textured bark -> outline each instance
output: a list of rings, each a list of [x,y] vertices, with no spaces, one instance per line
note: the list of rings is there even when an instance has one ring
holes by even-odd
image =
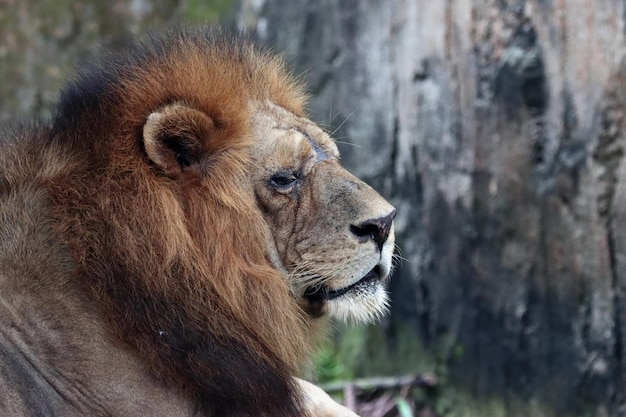
[[[497,396],[510,408],[519,402],[545,405],[558,415],[572,414],[625,415],[626,337],[626,165],[623,160],[626,65],[623,59],[625,5],[617,0],[520,1],[344,0],[262,0],[242,2],[238,21],[258,33],[304,72],[314,95],[310,108],[315,118],[337,132],[346,165],[385,194],[398,208],[397,226],[398,244],[405,259],[392,281],[393,311],[386,328],[392,342],[401,327],[419,335],[424,346],[448,365],[453,380],[478,398]]]
[[[116,0],[110,1],[88,0],[0,0],[0,81],[0,123],[20,118],[30,118],[34,115],[47,118],[52,104],[56,101],[58,91],[63,81],[81,60],[94,54],[99,46],[110,47],[150,27],[162,27],[172,23],[180,14],[181,0]]]

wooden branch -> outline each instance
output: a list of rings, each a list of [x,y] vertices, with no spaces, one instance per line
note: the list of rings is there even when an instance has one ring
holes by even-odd
[[[418,375],[412,375],[389,377],[378,377],[355,379],[357,380],[331,382],[319,385],[324,391],[331,392],[342,391],[349,386],[364,390],[370,390],[380,388],[385,389],[394,388],[406,385],[433,387],[437,385],[437,378],[432,374],[422,374]]]

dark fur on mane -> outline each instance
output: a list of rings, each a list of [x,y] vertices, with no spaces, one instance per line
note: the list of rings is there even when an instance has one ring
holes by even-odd
[[[284,69],[281,61],[257,49],[245,40],[211,31],[181,31],[133,45],[125,53],[107,56],[82,72],[64,89],[52,123],[51,139],[71,154],[78,167],[48,184],[53,199],[59,232],[71,247],[77,266],[76,277],[107,321],[111,334],[132,348],[145,360],[154,375],[181,392],[189,393],[201,413],[208,416],[303,416],[293,378],[309,351],[308,328],[284,278],[267,261],[263,250],[267,229],[251,195],[246,175],[247,149],[255,134],[249,131],[248,101],[268,99],[300,115],[305,97],[299,85]],[[211,116],[218,128],[216,151],[202,160],[202,179],[191,181],[177,181],[166,177],[149,161],[142,146],[142,128],[149,114],[172,102],[183,102]]]

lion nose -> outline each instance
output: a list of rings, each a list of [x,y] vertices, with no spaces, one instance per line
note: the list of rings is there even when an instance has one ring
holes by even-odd
[[[366,242],[370,239],[375,241],[378,246],[379,250],[382,250],[383,244],[387,241],[396,213],[396,209],[393,209],[388,215],[381,217],[367,220],[357,225],[351,225],[350,228],[351,232],[362,242]]]

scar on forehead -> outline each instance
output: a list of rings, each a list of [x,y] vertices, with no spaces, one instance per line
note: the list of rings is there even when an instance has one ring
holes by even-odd
[[[315,153],[315,157],[318,162],[324,161],[330,159],[331,157],[324,148],[321,144],[316,141],[308,134],[302,130],[297,128],[292,127],[286,128],[276,126],[275,128],[280,130],[287,131],[297,132],[304,136],[311,147]]]
[[[307,141],[312,148],[315,153],[316,160],[319,162],[324,161],[330,159],[329,155],[323,147],[323,146],[316,141],[309,135],[305,132],[297,128],[293,130],[295,130],[303,135],[307,140]]]
[[[318,162],[326,160],[330,158],[328,154],[325,151],[320,144],[311,139],[308,135],[305,135],[305,136],[315,152],[316,158]]]

